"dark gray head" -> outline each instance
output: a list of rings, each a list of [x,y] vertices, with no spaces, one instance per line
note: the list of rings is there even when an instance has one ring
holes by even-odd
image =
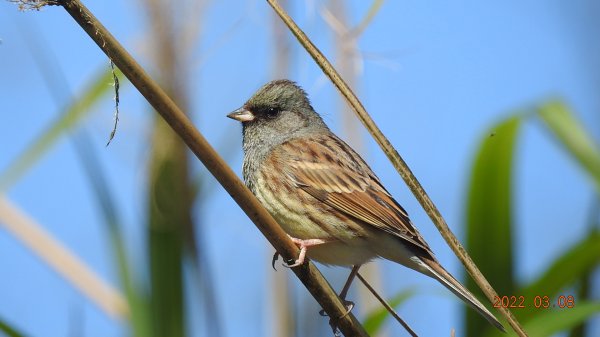
[[[266,84],[261,88],[239,109],[226,116],[242,122],[243,128],[244,150],[248,151],[250,147],[258,147],[264,151],[268,151],[275,146],[293,138],[323,131],[328,129],[319,115],[315,112],[310,103],[305,92],[293,82],[288,80],[277,80]]]

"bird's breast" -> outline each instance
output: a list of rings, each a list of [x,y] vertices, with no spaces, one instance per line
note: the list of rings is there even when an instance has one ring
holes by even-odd
[[[318,206],[312,198],[308,195],[303,195],[298,193],[298,189],[289,182],[277,178],[275,172],[263,172],[257,175],[252,183],[254,191],[253,192],[262,204],[289,235],[296,238],[303,239],[309,239],[314,238],[327,239],[333,237],[318,223],[322,220],[327,221],[323,215],[316,214]]]
[[[244,163],[244,179],[246,184],[261,203],[280,225],[287,234],[297,239],[321,239],[330,242],[325,244],[309,248],[308,255],[311,259],[327,264],[350,266],[364,263],[377,256],[370,247],[367,238],[355,230],[356,224],[350,226],[354,221],[339,212],[334,211],[327,205],[296,186],[293,180],[285,175],[285,164],[274,158],[268,158],[258,167]]]

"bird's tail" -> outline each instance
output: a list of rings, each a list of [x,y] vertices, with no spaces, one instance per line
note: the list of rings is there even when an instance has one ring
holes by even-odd
[[[481,315],[489,322],[501,331],[506,332],[505,328],[487,308],[480,302],[458,281],[440,265],[437,261],[424,258],[418,258],[423,263],[419,265],[429,271],[428,275],[436,279]]]

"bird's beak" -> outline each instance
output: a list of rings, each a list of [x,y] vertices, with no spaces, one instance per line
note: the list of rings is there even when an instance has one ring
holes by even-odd
[[[240,122],[248,122],[254,120],[255,117],[253,113],[246,109],[246,108],[242,107],[234,111],[226,116],[230,118],[236,120]]]

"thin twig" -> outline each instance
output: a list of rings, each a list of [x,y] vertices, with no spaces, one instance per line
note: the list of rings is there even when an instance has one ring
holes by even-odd
[[[276,249],[287,260],[295,259],[299,253],[298,249],[292,242],[273,218],[238,178],[233,171],[203,137],[181,110],[177,106],[109,32],[79,0],[60,0],[62,6],[115,64],[155,109],[175,131],[215,177]],[[340,329],[346,336],[368,336],[364,329],[352,314],[347,314],[346,309],[334,291],[316,267],[310,262],[292,269],[308,290],[330,317],[339,317],[337,322]]]
[[[397,313],[392,306],[388,304],[386,300],[381,297],[373,287],[365,280],[361,274],[357,272],[356,275],[359,279],[365,286],[377,299],[396,320],[406,329],[409,334],[414,337],[419,337],[411,328]]]
[[[359,118],[382,149],[438,229],[442,236],[478,285],[491,302],[498,295],[482,274],[458,240],[451,231],[437,208],[427,194],[408,166],[374,122],[360,101],[326,58],[291,18],[279,5],[276,0],[266,0],[286,24],[291,31],[298,40],[349,103]],[[501,307],[500,311],[517,334],[522,337],[528,336],[511,312],[506,308]]]
[[[114,124],[107,143],[106,146],[108,146],[113,139],[116,133],[117,127],[119,120],[119,102],[120,100],[119,95],[120,83],[115,71],[114,62],[110,59],[110,65],[113,79],[113,83],[115,95],[114,97],[115,103]]]

